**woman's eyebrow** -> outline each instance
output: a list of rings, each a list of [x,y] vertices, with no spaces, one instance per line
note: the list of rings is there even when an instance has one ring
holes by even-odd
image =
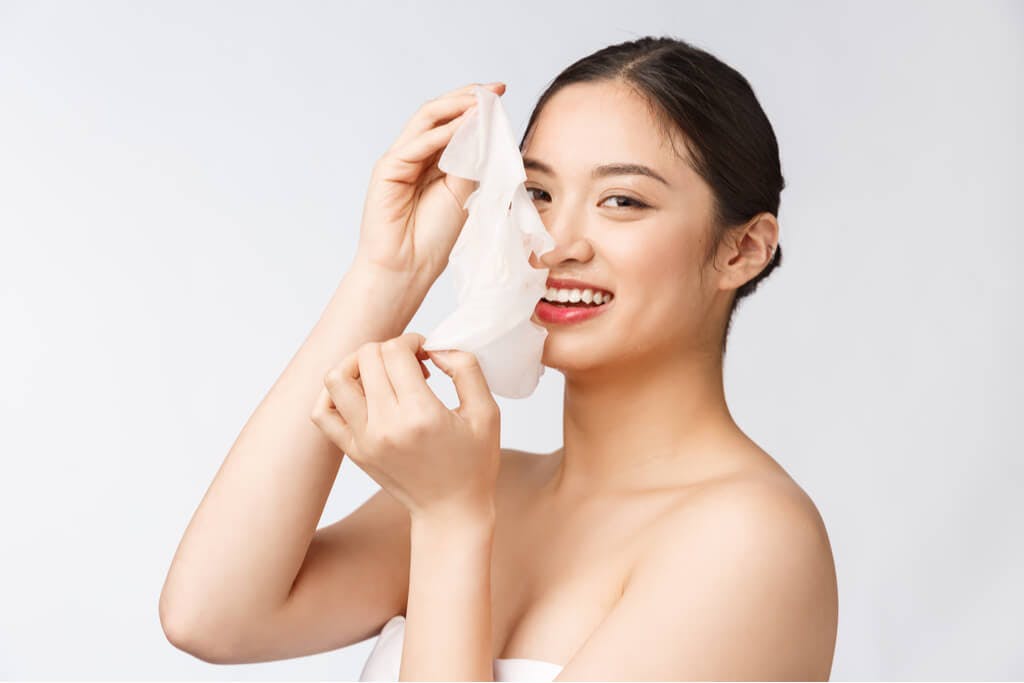
[[[642,175],[650,177],[671,188],[670,184],[666,179],[649,167],[641,164],[629,163],[611,163],[595,167],[592,172],[592,177],[596,178],[617,175]],[[531,169],[556,177],[555,173],[550,166],[536,159],[523,157],[524,169]]]

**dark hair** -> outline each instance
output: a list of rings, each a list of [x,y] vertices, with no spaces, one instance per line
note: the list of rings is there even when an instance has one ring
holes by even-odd
[[[781,192],[785,185],[781,171],[777,141],[774,132],[749,83],[741,74],[709,53],[679,39],[649,36],[609,46],[580,59],[563,70],[548,86],[535,105],[520,143],[521,150],[545,103],[561,88],[576,83],[614,80],[625,84],[646,100],[664,133],[669,134],[673,128],[683,133],[691,166],[710,186],[713,197],[712,239],[705,255],[705,263],[712,258],[730,229],[745,223],[761,212],[770,212],[777,217]],[[752,293],[773,270],[781,265],[781,246],[777,246],[773,257],[760,273],[737,289],[727,318],[722,341],[723,354],[735,309],[740,300]]]

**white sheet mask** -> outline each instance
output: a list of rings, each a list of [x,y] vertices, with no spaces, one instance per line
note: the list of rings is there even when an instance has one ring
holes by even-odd
[[[544,225],[523,183],[527,179],[521,155],[498,94],[476,85],[477,110],[467,114],[442,153],[437,167],[455,176],[479,181],[479,187],[468,197],[463,207],[469,214],[448,260],[454,275],[458,307],[427,336],[423,347],[427,350],[455,349],[475,353],[492,393],[511,398],[529,397],[545,370],[540,360],[548,330],[530,320],[536,305],[545,292],[548,268],[536,269],[529,262],[531,250],[539,256],[554,248],[554,241]]]

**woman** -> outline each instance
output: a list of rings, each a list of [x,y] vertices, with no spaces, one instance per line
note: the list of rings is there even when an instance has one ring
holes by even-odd
[[[565,69],[539,99],[520,145],[528,175],[526,185],[557,247],[530,262],[549,271],[548,302],[539,302],[533,320],[548,329],[542,361],[565,375],[564,446],[547,455],[500,448],[500,414],[472,353],[422,351],[422,335],[402,332],[444,266],[466,216],[461,206],[475,184],[439,172],[435,162],[474,101],[471,84],[424,104],[373,169],[356,257],[313,331],[244,427],[191,521],[172,563],[159,604],[162,625],[171,643],[209,662],[257,662],[338,649],[386,631],[391,650],[376,649],[365,669],[400,671],[403,679],[498,680],[508,677],[572,680],[828,679],[837,629],[837,584],[828,535],[812,501],[772,457],[745,435],[732,419],[723,394],[722,357],[733,310],[780,262],[777,213],[783,183],[774,133],[746,79],[713,56],[679,40],[648,37],[602,49]],[[345,519],[316,528],[345,452],[383,488]],[[428,390],[426,358],[453,377],[461,405],[450,411]]]

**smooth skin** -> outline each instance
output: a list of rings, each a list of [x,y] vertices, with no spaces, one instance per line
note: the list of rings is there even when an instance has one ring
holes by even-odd
[[[414,332],[380,343],[365,344],[327,374],[326,386],[314,410],[313,420],[345,453],[409,511],[411,522],[407,616],[399,680],[489,680],[493,679],[491,572],[497,476],[500,468],[500,411],[474,354],[458,351],[439,352],[422,350],[425,337]],[[446,407],[426,384],[426,369],[417,362],[427,354],[453,381],[461,403],[454,411]]]
[[[409,580],[410,513],[391,493],[382,488],[345,518],[318,530],[317,525],[345,454],[317,425],[313,412],[329,372],[366,344],[377,344],[401,335],[444,266],[467,215],[462,206],[477,184],[439,172],[435,165],[461,118],[477,102],[470,84],[424,103],[374,167],[365,201],[357,254],[309,335],[241,430],[184,532],[169,569],[159,600],[159,617],[166,636],[177,647],[211,663],[241,663],[285,659],[339,648],[375,636],[388,618],[406,609]],[[498,83],[485,86],[500,94],[505,86]]]
[[[472,353],[423,351],[424,335],[411,333],[380,343],[366,343],[326,374],[325,386],[313,410],[313,422],[363,470],[397,499],[414,518],[467,514],[492,513],[500,459],[500,410]],[[451,411],[435,395],[425,381],[429,371],[417,362],[427,354],[453,381],[461,403]]]
[[[439,537],[454,538],[472,560],[434,580],[433,595],[454,595],[468,576],[490,572],[490,652],[467,639],[468,658],[522,657],[566,664],[557,680],[826,680],[831,668],[837,624],[836,572],[826,530],[812,501],[775,461],[740,430],[729,414],[722,385],[720,338],[732,292],[766,265],[779,236],[776,217],[763,213],[735,232],[707,266],[699,258],[709,236],[710,190],[688,165],[679,140],[661,140],[643,101],[619,83],[570,85],[549,101],[524,149],[524,158],[541,161],[548,171],[528,166],[528,187],[557,248],[533,262],[556,276],[576,277],[608,287],[617,297],[606,313],[577,326],[550,325],[542,361],[565,375],[564,447],[545,455],[501,448],[493,486],[494,524],[473,528],[469,504],[445,526],[430,524],[420,543],[436,549]],[[342,457],[343,432],[326,435],[327,416],[346,413],[322,378],[368,343],[405,344],[404,378],[413,380],[411,361],[423,360],[415,336],[400,334],[448,257],[415,236],[427,224],[454,240],[464,215],[454,210],[473,187],[428,172],[451,135],[433,132],[452,122],[425,110],[455,103],[422,108],[404,134],[403,147],[432,133],[433,155],[395,162],[378,163],[367,202],[357,258],[310,336],[244,428],[183,537],[160,599],[161,619],[171,643],[210,662],[266,661],[338,648],[374,636],[388,619],[409,607],[414,512],[452,493],[440,485],[383,488],[344,520],[314,530]],[[644,163],[666,178],[668,186],[645,176],[593,177],[593,167],[610,162]],[[370,290],[397,302],[391,318],[361,303]],[[433,195],[380,173],[385,166],[432,183]],[[420,622],[410,610],[406,639],[423,643],[435,621]],[[409,200],[419,194],[437,198],[430,221],[409,219],[429,205]]]
[[[557,247],[534,261],[556,277],[573,277],[609,288],[616,295],[608,311],[579,325],[549,325],[542,361],[564,374],[563,445],[550,459],[529,458],[534,485],[508,553],[543,558],[531,573],[531,594],[515,606],[525,618],[497,636],[514,652],[567,664],[558,679],[646,680],[828,679],[835,645],[838,603],[834,563],[826,529],[810,497],[733,421],[724,397],[721,339],[734,291],[766,267],[778,241],[777,217],[765,212],[733,230],[708,263],[703,259],[711,236],[712,193],[690,164],[684,140],[676,133],[667,140],[645,101],[621,82],[575,84],[559,91],[546,105],[523,147],[527,187]],[[595,175],[594,170],[607,163],[643,164],[666,181],[641,174]],[[538,542],[528,552],[523,538]]]

